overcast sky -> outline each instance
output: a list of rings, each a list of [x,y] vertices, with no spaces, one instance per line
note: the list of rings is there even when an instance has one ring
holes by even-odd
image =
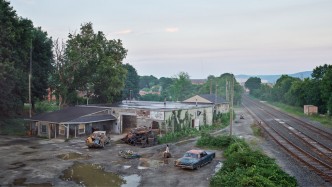
[[[78,32],[82,23],[92,22],[95,31],[101,31],[110,39],[121,39],[128,53],[124,63],[128,63],[135,67],[139,75],[153,75],[157,77],[172,77],[183,71],[188,73],[191,78],[205,78],[209,75],[219,76],[224,73],[259,75],[296,73],[302,71],[309,71],[320,65],[327,64],[332,64],[332,0],[192,0],[55,0],[10,0],[11,4],[19,16],[31,19],[35,26],[40,26],[54,39],[58,38],[66,40],[69,33]]]

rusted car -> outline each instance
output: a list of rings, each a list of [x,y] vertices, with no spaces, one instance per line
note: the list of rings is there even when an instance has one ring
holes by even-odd
[[[190,150],[185,153],[183,157],[178,159],[174,161],[174,165],[177,167],[189,169],[198,169],[203,166],[211,162],[215,157],[215,152],[208,151],[202,150]]]
[[[86,145],[90,148],[103,148],[105,145],[110,143],[110,137],[106,135],[106,131],[94,131],[86,140]]]

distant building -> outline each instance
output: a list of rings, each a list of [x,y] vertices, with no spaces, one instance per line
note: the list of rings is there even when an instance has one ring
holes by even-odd
[[[318,112],[318,107],[313,105],[304,105],[304,113],[307,115],[317,114]]]
[[[214,94],[203,94],[199,95],[196,95],[183,101],[183,103],[200,104],[210,105],[213,106],[216,113],[225,113],[229,112],[229,102],[228,102],[223,98]]]

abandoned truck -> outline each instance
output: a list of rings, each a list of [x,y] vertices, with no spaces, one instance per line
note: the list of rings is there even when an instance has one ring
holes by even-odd
[[[211,162],[215,157],[215,152],[206,151],[202,150],[190,150],[185,153],[183,157],[174,161],[174,165],[177,167],[191,169],[198,169],[203,166]]]
[[[105,145],[110,143],[110,137],[106,135],[106,131],[94,131],[86,140],[86,145],[90,148],[103,148]]]

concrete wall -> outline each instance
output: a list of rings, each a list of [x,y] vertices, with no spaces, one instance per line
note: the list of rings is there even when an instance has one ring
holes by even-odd
[[[193,120],[197,118],[199,121],[199,126],[206,125],[212,125],[213,121],[213,108],[214,107],[211,106],[207,107],[203,107],[192,109],[179,110],[167,111],[165,113],[165,122],[162,124],[161,129],[162,133],[174,132],[183,128],[193,128]],[[200,113],[199,117],[198,115],[198,110]]]

